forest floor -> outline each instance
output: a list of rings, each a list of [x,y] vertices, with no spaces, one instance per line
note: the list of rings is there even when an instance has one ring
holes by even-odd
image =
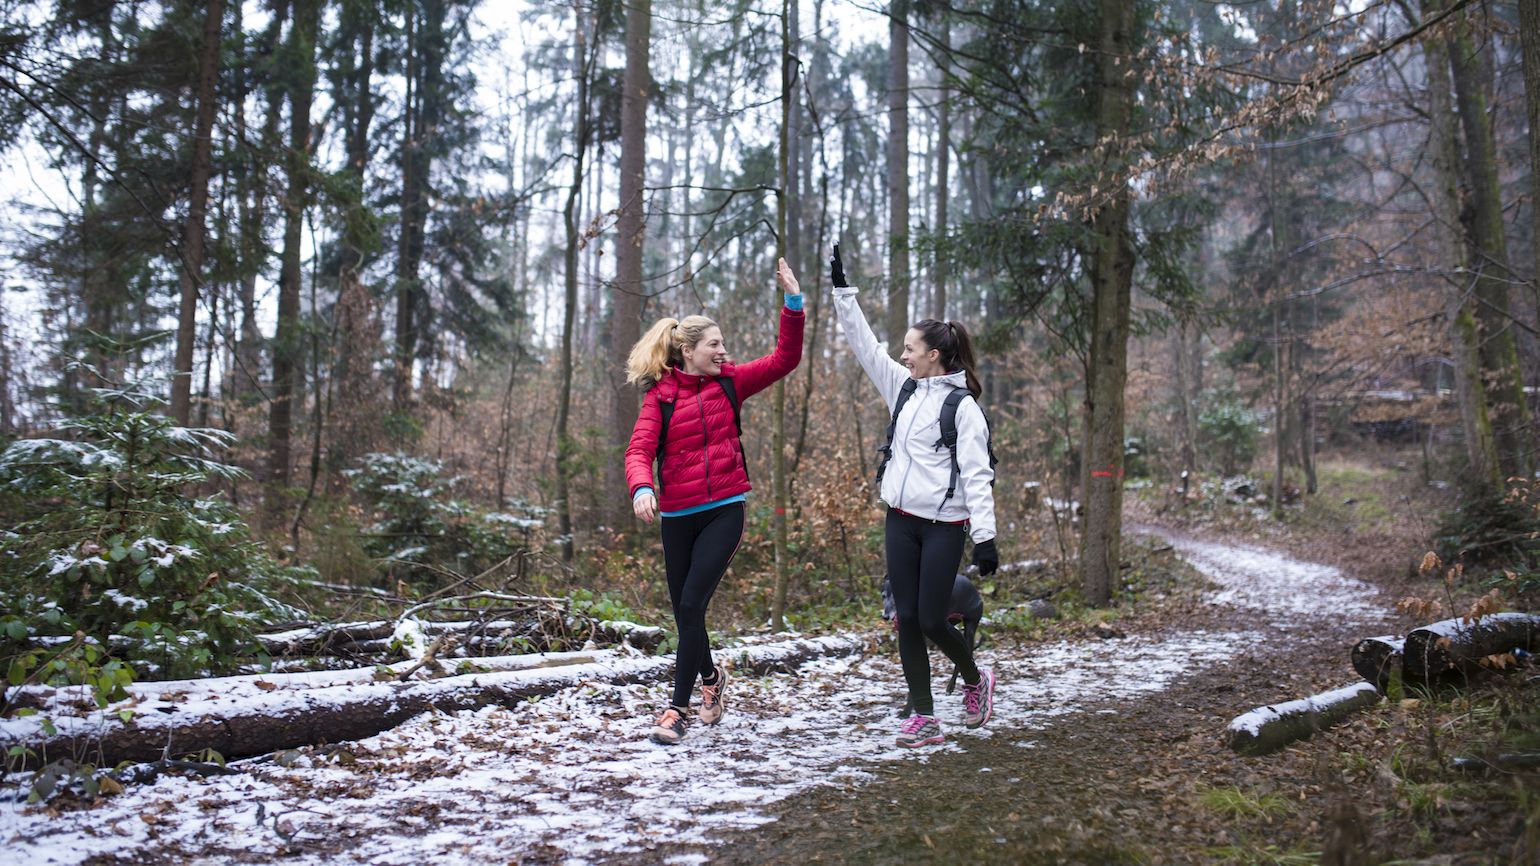
[[[1527,863],[1540,846],[1540,786],[1532,774],[1466,783],[1442,769],[1459,732],[1484,723],[1461,699],[1387,701],[1334,729],[1272,756],[1240,759],[1223,745],[1229,719],[1254,707],[1301,697],[1355,682],[1346,651],[1360,637],[1392,631],[1395,591],[1280,551],[1282,539],[1226,538],[1217,528],[1178,530],[1148,527],[1172,577],[1117,619],[1024,638],[995,632],[980,654],[999,674],[995,720],[982,730],[963,729],[959,696],[941,694],[948,668],[933,658],[946,744],[910,751],[892,745],[904,692],[891,635],[874,632],[866,654],[808,662],[795,672],[734,680],[723,724],[694,728],[677,748],[649,744],[645,730],[667,696],[665,686],[588,684],[513,708],[425,716],[366,740],[235,763],[239,776],[167,778],[98,800],[57,798],[44,807],[0,806],[0,842],[23,863],[589,863],[1387,863]],[[1375,577],[1393,583],[1408,554],[1345,545],[1341,557],[1396,564]],[[1535,688],[1508,686],[1533,710]]]

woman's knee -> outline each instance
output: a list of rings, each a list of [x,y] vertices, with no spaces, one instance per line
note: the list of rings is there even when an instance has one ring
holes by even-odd
[[[938,635],[945,636],[944,631],[951,628],[945,611],[925,611],[918,614],[918,626],[926,636],[934,641]]]
[[[675,615],[676,623],[681,629],[688,628],[700,628],[704,629],[706,612],[707,608],[705,604],[691,601],[686,601],[679,604],[676,608]]]

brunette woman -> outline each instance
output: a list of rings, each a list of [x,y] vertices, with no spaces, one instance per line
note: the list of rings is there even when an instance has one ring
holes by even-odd
[[[973,560],[982,576],[998,569],[988,424],[977,402],[980,391],[970,337],[961,323],[924,319],[907,330],[900,362],[892,360],[875,337],[856,300],[857,289],[847,286],[837,244],[830,262],[836,314],[850,346],[892,414],[879,480],[880,496],[887,505],[885,547],[889,583],[897,613],[901,662],[915,713],[901,723],[897,744],[910,747],[943,742],[944,736],[934,713],[927,639],[935,643],[957,667],[964,680],[964,724],[972,729],[983,725],[992,715],[995,672],[977,667],[972,648],[948,622],[952,590],[966,539],[973,540]]]

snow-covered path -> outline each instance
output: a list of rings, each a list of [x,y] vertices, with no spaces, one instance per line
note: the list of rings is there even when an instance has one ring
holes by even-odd
[[[859,784],[876,778],[889,761],[927,761],[937,750],[913,752],[892,745],[903,682],[893,653],[811,661],[796,673],[733,681],[728,714],[718,727],[695,726],[680,747],[662,748],[643,739],[649,720],[666,699],[665,684],[578,687],[519,707],[420,717],[393,730],[330,752],[288,756],[283,762],[248,763],[245,775],[198,780],[169,777],[104,801],[98,808],[57,814],[14,806],[0,807],[0,838],[21,863],[75,863],[94,856],[121,854],[138,862],[256,862],[278,857],[300,863],[370,863],[597,862],[617,855],[668,863],[676,842],[704,842],[717,830],[762,824],[774,802],[819,784]],[[1194,667],[1226,658],[1281,625],[1303,625],[1326,618],[1370,625],[1384,610],[1371,588],[1329,569],[1261,550],[1178,540],[1177,548],[1222,587],[1211,601],[1236,609],[1237,630],[1191,631],[1160,636],[985,651],[1000,675],[995,721],[979,732],[948,725],[948,751],[974,737],[1005,737],[1024,748],[1033,747],[1032,732],[1113,697],[1160,692]],[[960,699],[939,694],[945,669],[937,657],[938,709],[944,723],[961,715]]]

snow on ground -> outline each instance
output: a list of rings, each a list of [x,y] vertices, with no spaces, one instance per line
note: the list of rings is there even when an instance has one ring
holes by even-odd
[[[1173,538],[1174,549],[1223,589],[1211,598],[1212,603],[1250,609],[1271,615],[1276,626],[1287,626],[1305,620],[1333,619],[1365,623],[1389,621],[1388,609],[1371,585],[1344,575],[1335,567],[1299,561],[1274,551],[1236,545],[1205,542]]]
[[[893,745],[904,691],[895,653],[814,660],[795,673],[732,681],[727,716],[716,728],[696,725],[679,747],[656,746],[644,739],[651,720],[668,698],[666,685],[582,685],[514,708],[422,716],[385,733],[344,747],[239,764],[246,774],[208,779],[163,778],[84,810],[60,812],[0,805],[0,838],[19,863],[72,863],[117,851],[133,858],[218,863],[278,858],[296,863],[469,864],[522,858],[587,864],[620,855],[665,857],[675,842],[706,842],[716,830],[765,823],[770,804],[816,785],[860,786],[879,783],[884,763],[927,760],[939,750],[960,750],[970,739],[1006,735],[1030,749],[1033,732],[1109,699],[1162,691],[1191,668],[1225,659],[1262,636],[1256,633],[1191,631],[1156,637],[986,650],[980,658],[999,672],[995,720],[979,731],[962,729],[960,696],[942,693],[951,667],[933,657],[938,712],[949,739],[943,746],[911,752]],[[1354,619],[1379,613],[1370,589],[1331,571],[1260,551],[1184,542],[1178,548],[1224,587],[1214,601],[1294,619],[1329,615]],[[1023,786],[1031,781],[1001,772],[994,784]]]

